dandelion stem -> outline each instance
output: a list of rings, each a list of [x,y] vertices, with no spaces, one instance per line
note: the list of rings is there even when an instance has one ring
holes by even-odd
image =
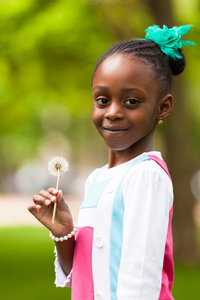
[[[55,202],[53,208],[53,213],[52,220],[52,224],[54,224],[55,216],[56,210],[57,202]]]
[[[56,187],[57,191],[59,187],[59,182],[60,174],[60,170],[58,169],[57,183]]]
[[[54,204],[53,209],[52,224],[54,224],[55,217],[57,204],[57,200]],[[57,181],[56,188],[58,191],[59,185],[60,171],[58,168],[58,172]]]

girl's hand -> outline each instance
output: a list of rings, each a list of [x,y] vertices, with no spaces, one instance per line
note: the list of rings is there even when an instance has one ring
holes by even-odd
[[[68,206],[64,200],[62,196],[62,191],[54,188],[50,188],[47,190],[41,190],[39,194],[33,196],[34,204],[29,206],[28,209],[34,216],[56,236],[59,237],[63,236],[69,233],[73,230],[73,219],[70,211]],[[53,206],[57,200],[57,205],[55,219],[54,224],[52,224]]]

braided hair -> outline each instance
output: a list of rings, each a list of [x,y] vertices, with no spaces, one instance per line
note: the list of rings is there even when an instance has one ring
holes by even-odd
[[[171,58],[167,59],[166,55],[162,52],[158,45],[154,42],[149,40],[139,39],[131,39],[133,40],[128,40],[116,43],[113,47],[107,50],[99,59],[96,64],[95,69],[93,74],[93,78],[98,67],[105,59],[114,54],[125,54],[140,58],[141,60],[149,65],[153,71],[155,78],[160,82],[161,86],[165,93],[167,93],[171,90],[172,84],[172,75],[178,75],[183,72],[186,64],[185,57],[180,47],[179,52],[183,58],[179,59],[173,60]]]

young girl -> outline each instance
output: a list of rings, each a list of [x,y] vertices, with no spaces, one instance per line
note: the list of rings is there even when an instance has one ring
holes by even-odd
[[[160,153],[154,150],[153,143],[153,135],[158,123],[169,116],[173,108],[173,98],[170,93],[172,76],[180,74],[185,69],[185,60],[180,46],[194,43],[180,41],[181,35],[189,31],[190,26],[173,27],[169,30],[165,25],[162,29],[157,26],[152,26],[147,29],[146,39],[134,39],[117,43],[101,57],[96,66],[93,77],[93,122],[108,146],[108,164],[102,168],[95,170],[89,177],[86,183],[85,198],[80,208],[77,229],[76,240],[74,236],[74,229],[73,220],[69,209],[62,196],[62,191],[51,188],[42,191],[33,197],[34,204],[29,207],[30,212],[51,231],[51,237],[55,240],[56,250],[56,258],[55,265],[57,286],[72,286],[72,300],[115,300],[173,300],[172,287],[174,274],[171,224],[173,201],[173,190],[169,173]],[[57,207],[55,223],[51,224],[53,204],[57,200]]]

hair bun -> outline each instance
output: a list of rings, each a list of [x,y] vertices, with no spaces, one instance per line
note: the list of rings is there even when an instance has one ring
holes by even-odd
[[[184,55],[181,48],[178,49],[178,50],[182,57],[183,58],[174,60],[170,58],[169,60],[169,64],[172,71],[172,73],[174,76],[178,75],[184,71],[186,64],[185,56]]]

